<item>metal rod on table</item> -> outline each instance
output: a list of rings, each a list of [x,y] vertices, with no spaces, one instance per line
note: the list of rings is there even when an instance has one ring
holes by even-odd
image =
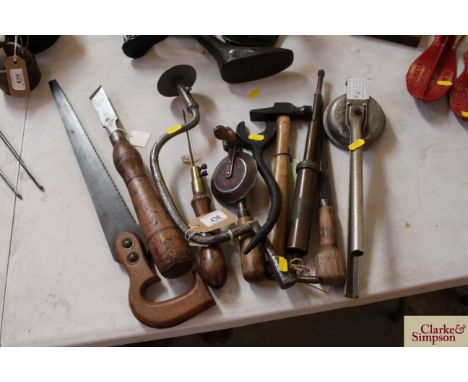
[[[3,141],[10,151],[18,161],[30,178],[40,190],[44,192],[45,191],[43,186],[38,183],[38,182],[28,169],[26,165],[19,155],[10,143],[4,134],[0,131],[0,137]]]
[[[18,192],[16,190],[14,186],[11,181],[7,178],[5,173],[1,170],[0,171],[0,177],[4,180],[7,185],[13,192],[18,198],[22,200],[23,199],[22,195]]]

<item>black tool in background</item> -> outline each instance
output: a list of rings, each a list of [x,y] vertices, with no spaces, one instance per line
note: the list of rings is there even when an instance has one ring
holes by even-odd
[[[29,49],[33,54],[37,54],[47,49],[53,45],[57,41],[60,36],[58,35],[18,35],[18,43],[23,46]],[[15,42],[15,35],[5,35],[5,42]]]
[[[126,55],[131,58],[139,58],[145,55],[152,46],[162,41],[169,36],[163,35],[124,35],[123,37],[124,41],[122,45],[122,49],[125,54]]]
[[[294,57],[293,51],[288,49],[273,47],[243,47],[223,42],[215,36],[194,36],[200,44],[204,46],[217,62],[222,79],[229,83],[241,83],[261,79],[273,75],[282,71],[292,64]]]
[[[279,36],[275,35],[223,35],[222,37],[224,41],[233,44],[243,46],[253,46],[260,47],[258,46],[269,47],[273,47],[277,42]]]
[[[396,43],[412,47],[416,47],[420,44],[421,36],[415,35],[368,35],[368,37],[379,39]]]
[[[240,46],[224,42],[215,36],[192,36],[203,46],[204,46],[217,62],[223,80],[229,83],[241,83],[260,79],[273,75],[282,71],[292,64],[294,57],[293,50],[269,46]],[[124,41],[122,48],[125,54],[132,58],[139,58],[146,54],[149,49],[154,45],[165,39],[167,36],[124,35]]]

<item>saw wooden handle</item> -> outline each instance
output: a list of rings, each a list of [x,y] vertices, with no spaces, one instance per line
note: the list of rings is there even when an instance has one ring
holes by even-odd
[[[187,243],[168,215],[162,205],[145,172],[141,156],[135,148],[125,139],[121,138],[114,142],[113,158],[115,166],[127,185],[136,213],[150,253],[158,269],[164,277],[171,278],[179,277],[191,269],[193,261]]]
[[[265,267],[265,256],[260,245],[254,247],[251,251],[244,255],[244,250],[254,235],[252,233],[248,233],[239,237],[240,253],[241,267],[243,276],[245,280],[251,283],[258,283],[264,280],[266,276]],[[253,219],[249,215],[245,215],[238,218],[238,224],[244,224],[249,222]]]
[[[289,116],[280,116],[277,120],[277,129],[275,155],[273,175],[280,189],[281,201],[281,208],[279,217],[275,225],[268,236],[271,243],[279,256],[285,257],[286,236],[287,232],[288,206],[288,188],[289,166],[289,140],[290,126],[291,124]]]
[[[319,221],[320,243],[319,251],[316,255],[315,260],[316,273],[320,278],[322,284],[327,285],[340,285],[344,283],[345,279],[345,271],[343,253],[337,248],[334,209],[330,206],[322,206],[319,210]]]
[[[213,244],[206,247],[202,247],[200,251],[200,256],[199,273],[204,282],[213,288],[221,288],[225,284],[227,277],[227,267],[224,255],[219,245]],[[196,216],[200,216],[209,213],[211,210],[211,198],[205,193],[195,193],[193,198],[191,204]]]
[[[134,233],[128,232],[122,232],[117,238],[115,242],[115,252],[119,261],[125,268],[130,278],[129,297],[129,304],[132,311],[136,318],[146,325],[156,328],[164,328],[174,326],[183,322],[193,317],[203,311],[215,305],[215,302],[210,293],[201,280],[197,273],[193,270],[193,282],[191,288],[186,292],[173,298],[163,301],[157,302],[146,300],[144,296],[145,290],[151,285],[161,281],[156,274],[150,267],[145,259],[143,246],[139,239]]]

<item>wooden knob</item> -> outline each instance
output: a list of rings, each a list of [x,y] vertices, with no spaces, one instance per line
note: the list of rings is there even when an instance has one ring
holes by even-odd
[[[163,276],[170,278],[176,278],[187,272],[192,266],[192,258],[187,243],[168,215],[145,173],[141,157],[137,150],[126,140],[122,138],[114,143],[113,157],[115,166],[127,185],[136,213],[150,253],[157,267]]]
[[[225,284],[227,277],[227,267],[224,255],[219,245],[209,245],[211,246],[201,248],[200,253],[199,273],[204,282],[213,288],[221,288]],[[211,198],[205,193],[195,193],[193,198],[191,204],[196,216],[201,216],[211,211]]]
[[[259,283],[264,280],[266,276],[265,267],[265,256],[260,245],[254,247],[251,251],[244,255],[244,250],[254,235],[252,234],[245,234],[240,237],[239,238],[241,267],[243,276],[245,280],[251,283]],[[240,224],[244,224],[252,220],[250,216],[246,215],[239,217],[238,222]]]

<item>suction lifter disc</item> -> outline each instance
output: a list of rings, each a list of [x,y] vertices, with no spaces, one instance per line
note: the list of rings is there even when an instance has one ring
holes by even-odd
[[[177,83],[179,82],[187,87],[191,87],[195,83],[196,77],[196,71],[192,66],[188,65],[177,65],[165,71],[161,76],[158,82],[157,87],[160,94],[167,97],[174,97],[178,95]]]
[[[336,146],[347,151],[350,141],[350,130],[346,122],[346,95],[342,95],[329,104],[324,114],[324,129],[331,142]],[[385,126],[385,116],[383,111],[380,106],[374,98],[370,97],[368,102],[367,117],[367,122],[363,130],[363,138],[366,142],[365,149],[380,137],[384,130]]]

